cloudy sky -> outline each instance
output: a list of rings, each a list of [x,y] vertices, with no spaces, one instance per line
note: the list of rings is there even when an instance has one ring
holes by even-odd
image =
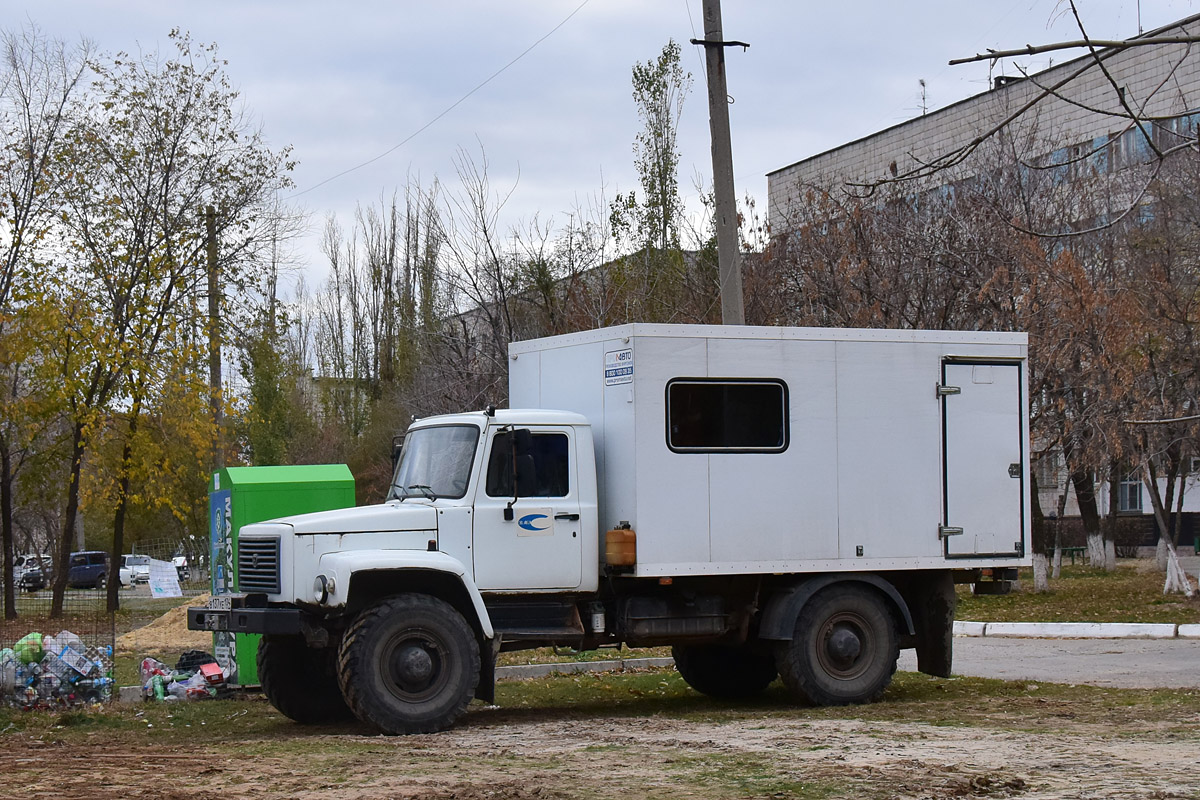
[[[639,126],[629,89],[632,64],[653,59],[671,37],[684,46],[684,65],[696,78],[680,122],[681,187],[692,196],[696,175],[710,182],[709,138],[702,52],[686,40],[703,36],[700,0],[461,0],[423,1],[214,0],[204,3],[156,0],[0,0],[5,27],[33,21],[51,36],[71,40],[87,36],[102,52],[165,50],[172,27],[189,31],[197,42],[215,42],[228,63],[228,74],[273,146],[292,145],[297,159],[295,201],[311,214],[312,234],[300,248],[312,284],[325,273],[317,243],[324,218],[331,213],[349,223],[356,203],[369,204],[404,184],[407,176],[455,187],[455,156],[461,149],[486,162],[493,189],[509,195],[502,219],[511,226],[536,216],[545,221],[637,188],[631,145]],[[930,111],[986,89],[991,74],[1017,74],[1013,62],[949,67],[947,60],[982,51],[1079,38],[1068,9],[1058,0],[863,0],[835,3],[794,0],[724,0],[724,38],[749,42],[750,50],[729,49],[727,57],[735,172],[739,196],[749,193],[765,204],[765,173],[922,113],[920,79],[926,81],[926,106]],[[1093,38],[1126,38],[1138,33],[1139,4],[1114,0],[1078,0]],[[1140,20],[1146,31],[1200,11],[1197,0],[1141,0]],[[1021,62],[1034,68],[1046,66],[1046,56]]]

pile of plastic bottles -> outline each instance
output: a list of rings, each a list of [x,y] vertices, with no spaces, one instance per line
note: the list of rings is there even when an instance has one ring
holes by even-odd
[[[74,632],[62,631],[52,637],[32,632],[15,643],[13,648],[0,649],[0,701],[26,710],[59,708],[106,702],[111,699],[114,683],[112,676],[113,665],[111,647],[101,648],[86,645]]]
[[[216,662],[186,664],[183,658],[174,670],[154,658],[144,658],[140,666],[143,698],[164,701],[199,700],[219,697],[228,693],[228,670],[221,668]]]

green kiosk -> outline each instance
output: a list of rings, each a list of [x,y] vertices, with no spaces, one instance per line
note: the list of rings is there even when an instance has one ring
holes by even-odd
[[[210,489],[210,570],[211,592],[214,597],[235,593],[237,589],[237,559],[239,530],[244,525],[297,514],[355,506],[354,478],[345,464],[323,465],[228,467],[213,473]],[[230,669],[230,683],[236,686],[253,686],[259,683],[256,659],[260,635],[214,632],[214,654],[222,666]]]

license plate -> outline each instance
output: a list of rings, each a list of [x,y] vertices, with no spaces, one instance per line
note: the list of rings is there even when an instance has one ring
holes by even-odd
[[[225,614],[219,613],[204,614],[204,630],[218,631],[227,630],[227,622],[228,618]]]
[[[210,598],[207,603],[206,608],[210,610],[219,611],[227,611],[231,610],[231,598],[228,596],[216,596]]]

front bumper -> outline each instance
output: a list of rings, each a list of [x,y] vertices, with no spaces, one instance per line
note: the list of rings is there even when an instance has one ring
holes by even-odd
[[[301,613],[299,609],[291,608],[233,608],[229,610],[215,610],[204,607],[189,607],[187,611],[187,621],[189,630],[282,635],[297,635],[301,633]]]

